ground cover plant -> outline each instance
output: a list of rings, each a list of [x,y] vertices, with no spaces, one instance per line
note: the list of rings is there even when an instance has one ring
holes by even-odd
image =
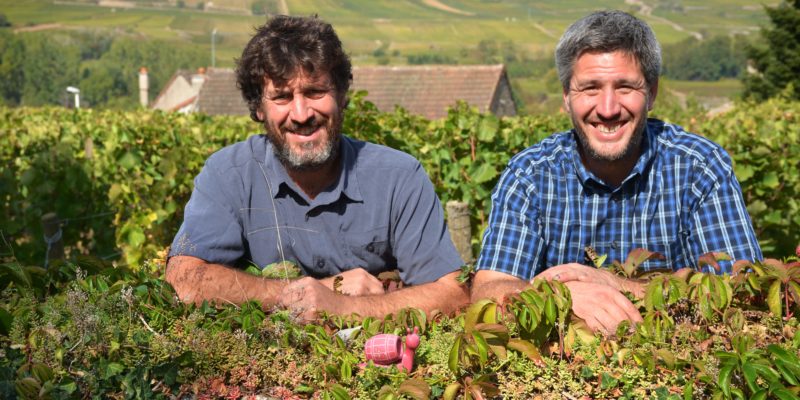
[[[745,104],[714,118],[675,110],[657,110],[661,116],[714,139],[731,153],[761,245],[772,259],[757,264],[737,263],[734,277],[707,275],[650,275],[646,296],[636,302],[645,320],[630,331],[624,326],[612,337],[593,337],[570,312],[570,295],[561,284],[541,282],[503,307],[488,301],[478,302],[457,316],[427,315],[412,309],[380,319],[325,317],[317,324],[300,325],[284,310],[263,310],[254,302],[240,306],[184,305],[177,302],[173,289],[162,280],[165,249],[176,229],[194,177],[212,151],[256,132],[248,119],[142,111],[127,113],[60,109],[0,108],[0,203],[0,398],[234,398],[258,394],[276,398],[581,398],[797,398],[798,388],[800,269],[795,252],[800,239],[798,140],[800,103],[775,99],[758,104]],[[444,120],[428,121],[400,110],[383,115],[356,93],[347,111],[345,133],[407,151],[422,161],[443,201],[460,200],[470,203],[475,248],[489,210],[489,194],[510,155],[570,124],[563,114],[498,119],[459,105]],[[402,334],[416,325],[422,338],[412,373],[370,367],[360,368],[365,340],[377,333]],[[41,216],[54,211],[60,217],[67,261],[52,260],[46,265]],[[597,265],[631,277],[646,253],[640,252],[621,263],[598,256]],[[718,254],[702,257],[712,267]],[[335,334],[343,330],[351,333],[347,339]]]
[[[636,303],[645,321],[634,327],[623,325],[610,337],[593,336],[570,312],[570,293],[561,283],[540,281],[503,307],[487,299],[474,304],[456,317],[436,315],[429,318],[420,310],[408,309],[382,319],[327,317],[315,324],[300,325],[284,310],[263,310],[255,302],[237,306],[184,305],[177,302],[174,290],[159,277],[164,259],[150,260],[138,273],[87,258],[56,263],[46,270],[10,262],[0,265],[3,307],[0,311],[0,392],[4,398],[199,398],[230,399],[257,394],[273,398],[483,399],[572,398],[643,398],[666,399],[715,398],[798,398],[800,371],[798,319],[800,308],[800,262],[793,256],[784,261],[770,260],[755,264],[737,263],[735,276],[651,274],[645,297]],[[378,333],[400,333],[417,326],[423,339],[416,353],[416,369],[410,373],[373,366],[360,367],[365,340]],[[634,253],[630,267],[646,259]]]

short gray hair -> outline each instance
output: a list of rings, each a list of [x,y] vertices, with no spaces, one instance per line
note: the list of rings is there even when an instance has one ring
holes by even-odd
[[[556,66],[563,90],[567,91],[572,77],[574,65],[578,57],[589,51],[609,52],[622,51],[633,56],[639,64],[649,89],[653,88],[658,79],[661,66],[661,48],[651,28],[643,21],[627,13],[620,11],[596,11],[572,24],[561,37],[555,51]]]

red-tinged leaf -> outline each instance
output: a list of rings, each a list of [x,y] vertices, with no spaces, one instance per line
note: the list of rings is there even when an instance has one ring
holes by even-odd
[[[718,261],[730,261],[731,259],[729,255],[723,252],[711,252],[701,255],[698,259],[698,266],[701,268],[706,266],[710,266],[714,268],[718,273],[721,268],[718,263]]]
[[[431,389],[429,385],[423,379],[417,378],[412,379],[408,379],[401,383],[398,389],[399,393],[406,395],[416,400],[426,400],[430,398]]]
[[[523,354],[540,366],[544,366],[544,362],[542,358],[541,354],[538,348],[530,342],[525,340],[519,339],[511,339],[508,343],[508,347],[513,350],[517,351]]]
[[[661,253],[653,252],[641,248],[637,248],[630,251],[626,260],[621,267],[627,276],[632,276],[633,274],[645,261],[653,259],[658,259],[662,260],[666,258]]]
[[[762,261],[762,263],[766,268],[766,272],[779,279],[783,281],[788,281],[788,272],[785,264],[779,260],[770,258]]]
[[[473,384],[473,387],[480,387],[481,393],[487,397],[492,398],[496,397],[499,393],[497,386],[492,383],[486,381],[482,381]]]
[[[738,260],[733,263],[732,269],[732,273],[733,275],[737,275],[741,273],[746,272],[753,269],[753,264],[751,261],[745,260]]]

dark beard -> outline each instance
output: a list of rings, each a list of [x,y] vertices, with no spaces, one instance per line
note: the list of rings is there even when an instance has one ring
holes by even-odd
[[[641,146],[643,139],[647,121],[647,116],[645,115],[634,128],[634,132],[624,150],[618,154],[608,156],[597,153],[591,146],[584,131],[580,127],[576,120],[572,116],[573,127],[579,144],[579,148],[584,156],[596,161],[607,162],[613,162],[625,159],[634,155],[638,152]]]

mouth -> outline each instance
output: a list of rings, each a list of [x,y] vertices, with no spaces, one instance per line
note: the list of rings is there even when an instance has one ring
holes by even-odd
[[[321,127],[321,125],[315,125],[317,126],[299,128],[297,129],[286,129],[285,132],[288,133],[300,136],[310,136],[317,132]]]
[[[592,123],[592,126],[596,128],[600,132],[604,134],[613,134],[617,132],[626,123],[622,122],[616,122],[612,123]]]

